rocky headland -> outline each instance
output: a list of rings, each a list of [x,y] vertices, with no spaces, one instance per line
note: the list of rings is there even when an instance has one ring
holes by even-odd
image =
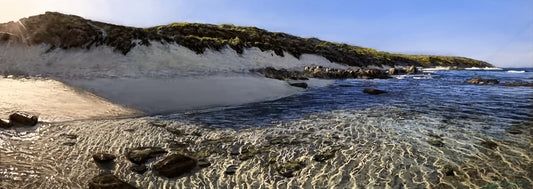
[[[199,54],[203,54],[207,48],[218,51],[228,47],[240,54],[246,49],[256,47],[264,51],[271,50],[277,56],[285,56],[289,54],[297,58],[304,54],[313,54],[321,56],[332,62],[358,67],[369,66],[408,66],[427,67],[444,66],[467,67],[491,67],[490,63],[463,57],[424,55],[409,55],[388,53],[369,48],[360,47],[347,44],[324,41],[316,38],[303,38],[280,32],[272,32],[254,27],[245,27],[225,24],[219,25],[192,23],[177,23],[145,28],[140,28],[117,25],[84,19],[82,17],[54,12],[46,12],[45,14],[24,18],[17,22],[11,22],[0,24],[0,43],[21,44],[31,45],[42,44],[48,44],[47,53],[56,49],[70,49],[74,48],[89,49],[104,45],[111,47],[117,52],[126,55],[137,46],[150,46],[155,43],[168,44],[177,44],[186,47]]]

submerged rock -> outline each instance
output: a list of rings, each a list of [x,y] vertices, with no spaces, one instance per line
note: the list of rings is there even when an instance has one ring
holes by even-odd
[[[455,171],[453,166],[449,165],[445,165],[442,169],[441,171],[444,175],[445,176],[455,176]]]
[[[338,149],[329,149],[313,156],[313,160],[317,161],[318,162],[323,162],[336,156],[335,155],[335,154]]]
[[[15,113],[14,113],[9,116],[9,119],[11,123],[15,123],[28,126],[35,126],[38,122],[38,118],[37,116],[19,112]]]
[[[231,165],[227,167],[224,173],[227,175],[234,175],[236,172],[238,168],[238,165]]]
[[[74,134],[67,134],[63,133],[58,136],[60,136],[65,138],[74,140],[78,138],[78,135]]]
[[[198,166],[203,168],[211,166],[211,163],[206,159],[200,159],[200,161],[199,159],[197,163],[198,165]]]
[[[111,154],[100,152],[99,153],[93,154],[92,157],[95,162],[100,163],[108,163],[113,161],[116,157],[116,156]]]
[[[362,91],[365,93],[373,95],[377,95],[382,94],[387,92],[385,91],[371,88],[366,88]]]
[[[146,162],[149,159],[161,154],[167,153],[167,151],[159,147],[140,147],[138,148],[130,149],[126,154],[126,158],[132,162],[137,164],[141,164]]]
[[[146,172],[147,170],[147,166],[145,165],[139,165],[135,164],[131,166],[130,169],[130,170],[139,174],[142,174]]]
[[[485,141],[484,141],[480,143],[480,145],[486,148],[491,149],[495,149],[498,145],[498,144],[492,141],[487,141],[489,140]]]
[[[432,139],[428,141],[428,143],[436,147],[444,147],[445,144],[440,140],[438,139]]]
[[[302,82],[300,83],[290,83],[291,86],[302,88],[306,89],[308,87],[307,83]]]
[[[156,163],[152,166],[152,169],[161,175],[170,178],[182,175],[183,174],[189,172],[194,168],[196,167],[197,163],[197,161],[191,157],[180,154],[173,154],[166,157],[162,160]]]
[[[471,84],[482,85],[492,85],[499,84],[499,81],[495,79],[487,79],[477,78],[473,78],[468,80],[467,79],[467,83]]]
[[[277,169],[276,169],[279,174],[285,177],[292,177],[296,174],[294,173],[304,168],[305,166],[305,164],[303,162],[299,161],[291,161],[286,163],[285,163],[278,166]]]
[[[508,82],[504,83],[504,86],[522,86],[533,87],[533,82]]]
[[[135,189],[135,187],[119,179],[114,175],[109,173],[107,173],[94,177],[89,183],[89,189]]]

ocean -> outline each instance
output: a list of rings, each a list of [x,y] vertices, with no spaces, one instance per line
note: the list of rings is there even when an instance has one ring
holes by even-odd
[[[400,75],[390,79],[355,79],[339,80],[327,87],[315,88],[276,100],[158,115],[118,119],[85,120],[44,123],[38,127],[10,129],[0,129],[0,188],[86,188],[92,177],[107,171],[137,188],[501,188],[533,188],[533,88],[504,86],[504,82],[533,82],[533,68],[508,68],[501,70],[451,70],[431,71],[413,75]],[[183,153],[210,162],[208,167],[197,167],[185,175],[169,178],[158,175],[150,167],[164,156],[153,157],[146,164],[148,171],[140,174],[131,171],[132,164],[124,155],[129,149],[148,146],[161,147],[170,153]],[[117,155],[113,165],[103,166],[95,163],[90,156],[98,151]],[[500,85],[474,85],[465,83],[469,78],[499,79]],[[388,93],[377,95],[362,93],[365,88],[382,89]],[[230,166],[236,168],[233,175],[226,172]]]

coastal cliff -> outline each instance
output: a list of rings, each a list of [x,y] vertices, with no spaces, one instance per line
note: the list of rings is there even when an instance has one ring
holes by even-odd
[[[241,54],[247,49],[255,47],[263,51],[273,51],[272,55],[283,57],[289,54],[299,59],[305,54],[317,55],[323,57],[329,61],[350,66],[364,67],[369,66],[413,66],[426,67],[445,66],[470,67],[493,67],[489,63],[464,57],[446,56],[393,54],[362,47],[325,41],[315,38],[303,38],[284,33],[268,31],[254,27],[244,27],[224,24],[220,25],[189,23],[178,23],[146,28],[141,28],[122,26],[84,19],[82,17],[53,12],[46,12],[45,14],[24,18],[18,21],[0,24],[0,43],[33,45],[46,44],[46,53],[59,49],[91,49],[101,46],[107,46],[113,48],[114,52],[126,55],[138,46],[151,46],[158,42],[163,45],[176,44],[187,48],[198,54],[202,54],[208,49],[215,51],[220,51],[227,47],[233,49],[236,53]]]

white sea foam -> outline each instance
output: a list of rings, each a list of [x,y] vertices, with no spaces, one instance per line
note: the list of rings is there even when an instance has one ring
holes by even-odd
[[[525,70],[509,70],[506,72],[511,73],[525,73]]]

